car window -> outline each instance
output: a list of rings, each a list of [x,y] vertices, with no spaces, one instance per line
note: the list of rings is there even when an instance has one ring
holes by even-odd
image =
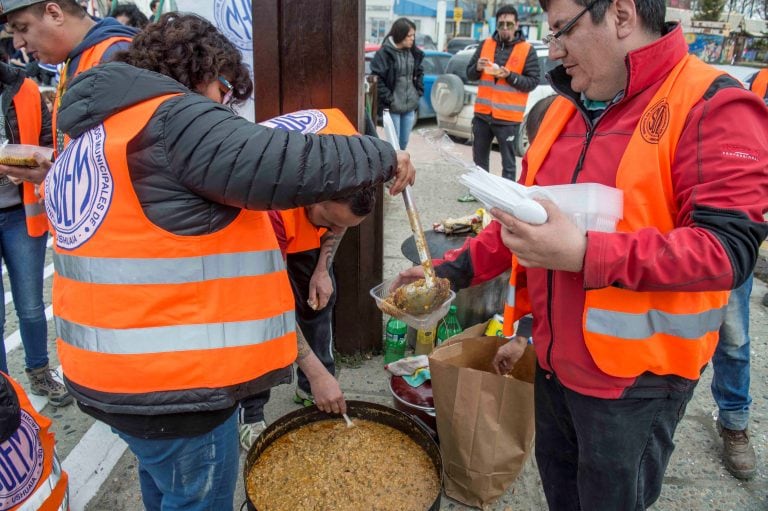
[[[545,56],[539,56],[538,59],[540,74],[539,85],[548,85],[548,82],[546,78],[546,74],[550,71],[561,64],[559,60],[554,61],[550,60]]]
[[[445,73],[455,74],[460,77],[465,84],[476,84],[478,81],[470,81],[467,76],[466,71],[468,65],[474,53],[475,52],[466,52],[457,54],[450,58],[445,69]]]
[[[445,71],[447,63],[451,58],[447,56],[435,55],[429,55],[424,58],[422,63],[425,74],[443,74]]]

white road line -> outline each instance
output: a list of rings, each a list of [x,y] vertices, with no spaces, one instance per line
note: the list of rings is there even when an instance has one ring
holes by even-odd
[[[72,511],[82,511],[95,495],[106,480],[126,449],[128,445],[115,434],[111,430],[109,426],[97,420],[88,430],[69,454],[62,464],[69,476],[69,487],[70,507]]]

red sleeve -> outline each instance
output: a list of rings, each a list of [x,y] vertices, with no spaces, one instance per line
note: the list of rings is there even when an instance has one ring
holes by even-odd
[[[699,291],[729,289],[740,284],[753,269],[759,247],[767,232],[763,216],[768,208],[768,180],[765,175],[768,162],[768,111],[754,95],[737,88],[726,88],[703,100],[692,110],[678,145],[672,169],[673,188],[679,211],[676,218],[676,228],[664,235],[654,228],[647,228],[631,233],[589,233],[584,268],[584,284],[587,289],[616,285],[640,291],[674,290],[685,291]]]
[[[503,244],[500,235],[500,225],[497,221],[493,221],[475,237],[468,238],[462,247],[446,252],[443,259],[435,259],[436,271],[438,276],[448,278],[451,282],[453,287],[459,289],[480,284],[492,279],[511,268],[512,254]]]
[[[267,212],[270,220],[281,252],[284,259],[286,258],[287,242],[287,238],[283,219],[279,211],[271,210]]]

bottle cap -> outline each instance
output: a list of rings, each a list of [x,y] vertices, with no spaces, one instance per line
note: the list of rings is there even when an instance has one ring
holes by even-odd
[[[453,305],[451,305],[449,309],[449,312],[456,312],[457,310],[457,306]]]

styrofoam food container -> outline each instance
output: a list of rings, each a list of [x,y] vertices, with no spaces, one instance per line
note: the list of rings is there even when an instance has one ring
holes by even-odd
[[[451,290],[449,296],[443,304],[438,308],[427,314],[415,316],[404,312],[398,318],[410,326],[415,329],[427,329],[435,326],[448,312],[451,304],[456,297],[456,293]],[[377,306],[381,309],[380,303],[390,295],[389,289],[397,278],[395,278],[383,282],[370,290],[370,293],[376,302]]]

